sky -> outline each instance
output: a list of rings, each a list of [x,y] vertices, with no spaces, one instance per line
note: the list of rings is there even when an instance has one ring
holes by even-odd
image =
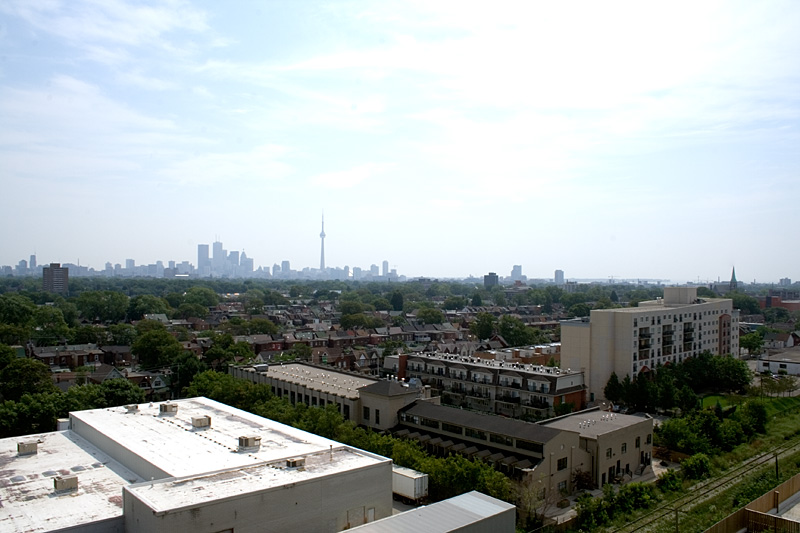
[[[319,266],[321,216],[324,212],[326,265],[367,268],[384,260],[406,276],[461,277],[493,271],[506,276],[517,263],[529,278],[552,278],[558,268],[569,278],[659,278],[678,282],[728,279],[733,266],[740,281],[800,279],[796,199],[800,189],[800,2],[654,2],[241,1],[5,0],[0,3],[0,185],[5,201],[0,212],[0,264],[12,265],[36,252],[39,262],[78,263],[100,269],[111,263],[197,260],[197,244],[221,240],[228,250],[242,250],[265,268],[287,259],[295,269]]]

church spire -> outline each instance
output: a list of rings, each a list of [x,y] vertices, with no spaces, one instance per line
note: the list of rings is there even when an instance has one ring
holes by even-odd
[[[736,291],[738,287],[738,283],[736,279],[735,271],[735,267],[733,267],[732,272],[729,288],[730,291]]]

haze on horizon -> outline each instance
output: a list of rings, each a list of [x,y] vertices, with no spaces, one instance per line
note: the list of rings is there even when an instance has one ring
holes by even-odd
[[[662,278],[679,281],[728,279],[733,265],[741,282],[800,278],[795,199],[800,197],[800,32],[800,2],[557,3],[486,2],[253,2],[81,0],[62,1],[8,0],[0,4],[0,177],[4,194],[0,263],[13,265],[35,252],[39,262],[78,262],[99,269],[106,263],[196,260],[196,245],[220,239],[228,250],[245,250],[258,267],[289,260],[295,269],[319,265],[320,214],[325,213],[326,265],[368,267],[385,259],[404,276],[462,277],[494,271],[504,276],[518,263],[529,278],[549,278],[558,267],[570,278]]]

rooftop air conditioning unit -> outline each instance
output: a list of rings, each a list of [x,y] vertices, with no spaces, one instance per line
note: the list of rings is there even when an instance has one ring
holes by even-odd
[[[159,405],[160,414],[167,415],[173,415],[177,413],[178,409],[178,405],[171,403],[164,403]]]
[[[130,405],[125,405],[127,412],[136,412],[139,410],[139,406],[136,404],[128,404]]]
[[[205,416],[192,417],[192,426],[195,428],[205,428],[210,427],[211,423],[211,417],[207,415],[203,415]]]
[[[17,450],[19,455],[30,455],[38,453],[38,441],[30,441],[26,442],[18,442],[17,446]]]
[[[58,476],[54,478],[54,487],[55,491],[62,491],[77,490],[78,486],[78,479],[76,475],[69,476]]]
[[[287,459],[286,464],[287,468],[297,468],[304,467],[305,465],[305,458],[303,457],[299,457],[295,458]]]
[[[261,443],[261,436],[239,436],[239,449],[256,448],[260,447]]]

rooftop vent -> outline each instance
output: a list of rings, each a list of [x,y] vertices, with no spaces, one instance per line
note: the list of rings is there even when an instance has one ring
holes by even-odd
[[[70,476],[58,476],[54,478],[54,487],[55,491],[64,491],[77,490],[78,486],[78,478],[75,474]]]
[[[259,448],[261,444],[261,436],[239,436],[239,450],[254,448]]]
[[[68,418],[58,418],[57,421],[57,431],[64,431],[69,429],[70,427],[70,419]]]
[[[304,467],[305,465],[305,458],[303,457],[298,457],[294,458],[288,459],[286,461],[286,466],[289,468],[297,468]]]
[[[210,427],[211,423],[211,417],[207,415],[203,415],[205,416],[192,417],[192,426],[195,428],[205,428]]]
[[[17,446],[17,450],[19,455],[32,455],[38,453],[38,441],[30,441],[26,442],[18,442]]]
[[[127,412],[136,412],[139,410],[139,406],[136,404],[128,404],[130,405],[125,405]]]
[[[164,403],[159,405],[160,414],[165,415],[173,415],[177,413],[178,409],[178,405],[171,403]]]

